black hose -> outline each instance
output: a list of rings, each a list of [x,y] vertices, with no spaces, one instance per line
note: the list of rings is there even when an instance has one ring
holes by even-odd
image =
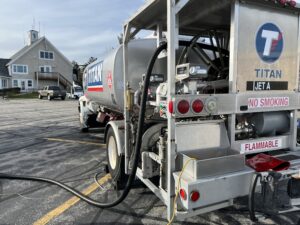
[[[248,198],[249,198],[248,205],[249,212],[250,218],[254,223],[255,221],[256,223],[257,219],[255,215],[255,191],[257,184],[259,178],[262,178],[261,174],[258,173],[253,176],[255,176],[253,180],[252,181],[250,189],[250,192]]]
[[[39,177],[28,176],[12,175],[0,173],[0,179],[26,180],[44,182],[56,185],[71,193],[89,204],[101,208],[108,208],[113,207],[119,204],[126,198],[130,191],[135,178],[138,165],[139,162],[140,150],[142,142],[142,138],[143,132],[144,122],[146,107],[146,103],[148,94],[148,90],[153,68],[157,58],[161,51],[167,48],[167,44],[165,43],[158,47],[152,57],[148,66],[146,75],[144,81],[144,85],[142,95],[141,106],[139,114],[138,126],[137,133],[136,142],[133,159],[134,160],[131,173],[128,178],[127,182],[122,193],[118,199],[113,202],[109,203],[104,203],[96,201],[84,195],[78,191],[67,185],[55,180]]]

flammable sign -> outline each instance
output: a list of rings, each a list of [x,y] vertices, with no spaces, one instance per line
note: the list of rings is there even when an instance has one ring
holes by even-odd
[[[261,151],[274,150],[275,150],[282,147],[282,139],[274,139],[272,140],[267,140],[257,141],[245,143],[244,142],[241,146],[241,153],[245,153]]]

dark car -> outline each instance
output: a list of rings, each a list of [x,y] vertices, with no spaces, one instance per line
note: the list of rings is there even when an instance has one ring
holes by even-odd
[[[39,95],[39,99],[41,99],[45,97],[47,97],[48,100],[51,100],[55,98],[62,98],[60,99],[65,100],[66,96],[66,92],[65,90],[61,90],[60,87],[56,86],[45,86],[43,89],[38,91]]]

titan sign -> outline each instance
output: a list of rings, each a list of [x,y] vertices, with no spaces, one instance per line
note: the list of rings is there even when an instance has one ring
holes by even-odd
[[[283,35],[281,31],[275,24],[271,23],[267,23],[263,25],[262,25],[258,31],[256,37],[256,49],[258,54],[263,61],[267,63],[272,63],[279,59],[280,56],[282,52],[284,43],[283,39]]]

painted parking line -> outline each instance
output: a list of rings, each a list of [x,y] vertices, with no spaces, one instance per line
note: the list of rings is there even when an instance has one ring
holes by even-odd
[[[45,138],[46,140],[51,141],[61,142],[72,143],[85,144],[89,145],[93,145],[102,147],[106,147],[106,145],[104,144],[93,142],[83,141],[71,140],[67,139],[53,138]]]
[[[73,197],[71,198],[56,208],[51,211],[35,222],[34,221],[33,225],[44,225],[48,223],[52,220],[60,215],[73,206],[81,200],[77,197]],[[86,188],[82,193],[87,196],[88,195],[89,195],[99,188],[98,184],[94,183],[93,184]],[[99,184],[101,185],[105,183],[111,178],[110,174],[108,174],[98,180]]]

